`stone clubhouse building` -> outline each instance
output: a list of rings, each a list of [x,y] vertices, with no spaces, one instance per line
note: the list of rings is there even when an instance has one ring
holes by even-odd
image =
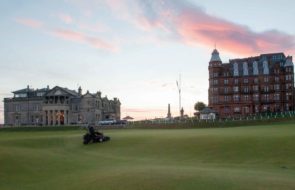
[[[208,95],[209,107],[216,111],[220,119],[221,118],[242,117],[244,116],[268,112],[277,112],[294,111],[294,66],[292,60],[292,56],[285,56],[284,53],[280,53],[262,54],[258,56],[244,58],[232,59],[227,63],[222,62],[219,56],[219,52],[214,48],[209,65],[209,90]]]
[[[120,101],[116,98],[110,100],[106,97],[101,97],[101,92],[91,93],[88,91],[83,95],[81,87],[79,87],[78,91],[68,89],[57,86],[51,89],[49,87],[40,89],[32,89],[27,86],[27,88],[19,90],[13,92],[14,96],[10,98],[4,98],[4,125],[53,125],[65,125],[87,123],[96,123],[99,121],[109,119],[113,119],[120,120]]]

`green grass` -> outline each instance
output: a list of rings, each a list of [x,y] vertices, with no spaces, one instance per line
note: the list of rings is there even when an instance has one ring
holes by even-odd
[[[121,129],[103,130],[104,133],[112,138],[110,142],[100,144],[82,145],[82,136],[85,132],[79,129],[55,130],[20,130],[0,130],[0,190],[17,189],[72,189],[99,189],[116,190],[121,189],[136,190],[145,189],[149,190],[166,189],[172,190],[177,189],[183,190],[188,189],[231,189],[235,190],[244,189],[263,189],[267,190],[278,189],[295,189],[295,123],[286,123],[243,127],[199,129]]]

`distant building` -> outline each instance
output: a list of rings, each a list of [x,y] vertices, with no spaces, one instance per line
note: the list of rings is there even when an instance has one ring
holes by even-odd
[[[286,57],[283,53],[262,54],[259,56],[229,60],[229,63],[222,63],[218,51],[214,49],[209,65],[209,91],[208,95],[209,107],[210,107],[218,112],[220,118],[237,117],[266,112],[271,112],[294,111],[294,85],[293,64],[291,55]]]
[[[212,120],[216,119],[216,111],[211,109],[207,107],[205,108],[199,112],[200,118],[202,120]]]
[[[32,89],[28,86],[27,88],[19,90],[13,92],[14,97],[4,99],[4,125],[63,125],[85,123],[96,123],[101,120],[110,119],[120,119],[120,101],[116,98],[110,100],[106,97],[101,97],[101,92],[93,93],[89,93],[89,91],[82,95],[82,90],[79,86],[78,92],[74,90],[71,90],[57,86],[51,89],[49,87],[41,89]]]

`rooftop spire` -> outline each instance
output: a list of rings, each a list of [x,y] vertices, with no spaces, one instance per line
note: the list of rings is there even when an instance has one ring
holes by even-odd
[[[211,62],[216,62],[214,61],[222,62],[219,56],[219,53],[216,48],[215,48],[212,53],[211,56],[212,54],[210,61]],[[215,45],[216,47],[216,44]]]

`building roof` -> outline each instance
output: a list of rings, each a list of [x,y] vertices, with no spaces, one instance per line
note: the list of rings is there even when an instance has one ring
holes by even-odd
[[[46,96],[52,96],[58,94],[60,95],[67,94],[71,95],[75,97],[78,97],[79,95],[76,91],[67,89],[68,88],[58,87],[60,86],[55,86],[55,87],[49,90],[45,95]]]
[[[204,114],[217,113],[216,111],[208,107],[205,107],[204,109],[200,111],[200,114]]]
[[[26,88],[18,90],[12,92],[12,93],[16,94],[23,93],[32,92],[35,90],[30,88],[29,88]]]
[[[210,62],[214,62],[219,61],[217,62],[222,62],[219,56],[219,51],[218,53],[217,49],[214,49],[211,55],[212,55],[210,61]]]
[[[135,118],[129,117],[131,116],[127,116],[122,119],[124,120],[133,120]]]
[[[293,66],[292,57],[288,56],[284,65],[284,67],[291,66]]]

